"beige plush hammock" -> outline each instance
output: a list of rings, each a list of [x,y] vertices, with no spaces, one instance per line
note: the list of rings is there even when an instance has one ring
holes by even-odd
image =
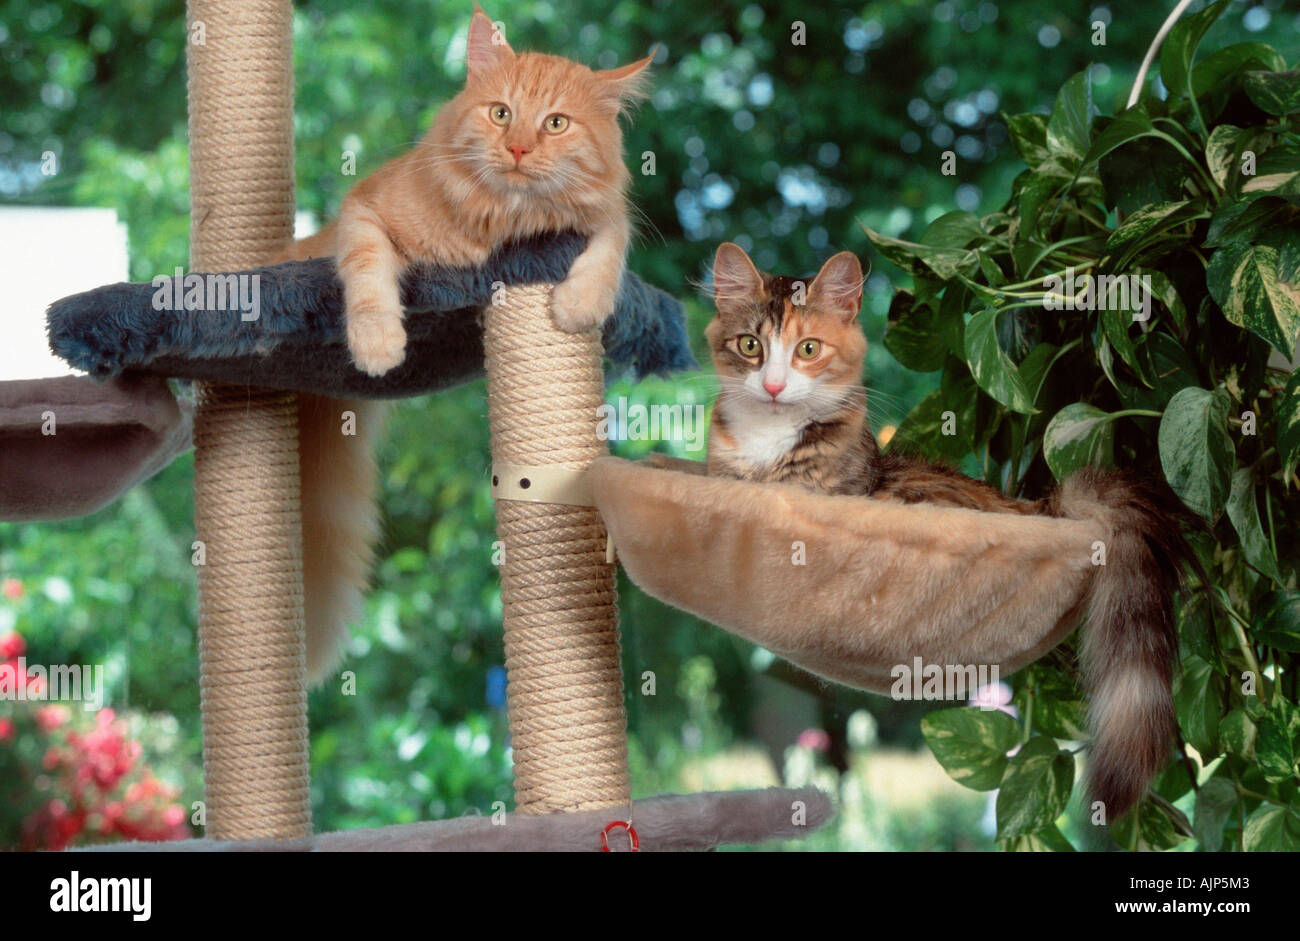
[[[594,496],[626,572],[648,594],[728,629],[819,675],[855,687],[888,693],[893,668],[920,660],[927,665],[997,665],[1004,676],[1033,661],[1062,640],[1076,624],[1093,574],[1094,543],[1108,537],[1102,522],[985,512],[857,497],[815,495],[797,487],[717,479],[605,457],[594,462],[588,472]]]

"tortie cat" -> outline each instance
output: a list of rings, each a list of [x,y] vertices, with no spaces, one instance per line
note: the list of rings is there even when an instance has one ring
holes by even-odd
[[[881,454],[867,423],[866,395],[860,380],[867,343],[858,322],[864,276],[857,257],[845,251],[830,258],[811,282],[760,273],[739,245],[724,242],[717,251],[714,268],[716,315],[706,332],[722,387],[714,409],[707,459],[708,474],[754,481],[795,483],[816,492],[929,503],[984,511],[1105,519],[1113,530],[1106,561],[1094,577],[1083,634],[1084,673],[1091,700],[1090,784],[1094,798],[1103,802],[1112,821],[1141,799],[1151,778],[1165,764],[1175,725],[1171,681],[1176,639],[1172,597],[1185,567],[1196,562],[1179,524],[1189,519],[1174,497],[1120,471],[1078,471],[1047,497],[1033,502],[1014,499],[949,467],[896,453]]]
[[[552,312],[558,327],[574,333],[597,328],[612,311],[623,273],[629,233],[627,197],[631,177],[625,166],[619,116],[629,102],[641,95],[648,59],[601,72],[558,56],[514,52],[484,12],[476,8],[467,36],[467,85],[440,110],[432,127],[412,151],[383,165],[345,195],[338,218],[315,235],[287,246],[275,261],[333,256],[344,286],[348,343],[357,368],[377,376],[403,363],[406,342],[398,280],[407,265],[421,261],[460,267],[482,264],[501,243],[549,231],[572,229],[589,236],[587,246],[552,295]],[[346,624],[358,615],[377,530],[372,453],[383,415],[380,403],[334,400],[302,394],[299,407],[308,673],[317,680],[332,666],[346,636]],[[341,434],[346,411],[355,413],[356,435]]]

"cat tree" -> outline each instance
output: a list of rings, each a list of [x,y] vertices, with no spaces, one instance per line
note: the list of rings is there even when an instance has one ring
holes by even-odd
[[[264,323],[238,335],[216,335],[199,319],[150,310],[148,285],[116,285],[60,301],[50,311],[51,346],[69,361],[101,377],[146,374],[205,380],[195,418],[196,518],[208,555],[199,583],[208,838],[181,848],[452,849],[601,849],[608,830],[632,822],[645,849],[695,848],[805,834],[830,816],[829,800],[811,788],[631,800],[613,565],[606,533],[631,579],[649,593],[763,645],[813,672],[860,688],[887,690],[892,667],[913,662],[1000,665],[1004,676],[1045,653],[1074,627],[1092,582],[1095,545],[1110,538],[1104,520],[1013,515],[812,494],[794,487],[710,479],[686,461],[634,464],[607,456],[596,434],[596,408],[603,400],[601,336],[563,334],[551,324],[548,296],[577,251],[571,235],[509,248],[478,271],[416,272],[403,287],[407,307],[436,296],[436,302],[409,316],[409,362],[381,381],[363,377],[344,360],[339,289],[328,260],[263,267]],[[505,547],[502,586],[517,812],[503,828],[480,818],[312,836],[308,799],[295,390],[390,397],[417,394],[463,380],[475,370],[481,343],[486,364],[498,530]],[[204,21],[207,45],[189,48],[193,268],[222,272],[255,265],[290,235],[293,207],[290,0],[189,0],[190,22]],[[652,371],[686,365],[680,316],[630,274],[603,339],[610,355]],[[488,303],[483,287],[499,277],[508,285],[501,303]],[[482,307],[483,337],[473,324]]]
[[[482,310],[498,532],[506,550],[502,576],[509,717],[516,784],[516,814],[501,827],[484,818],[312,836],[309,796],[296,388],[336,392],[305,350],[287,389],[253,386],[249,375],[277,378],[284,360],[267,370],[266,348],[241,349],[238,340],[221,337],[222,354],[204,357],[189,378],[215,378],[204,370],[219,361],[221,381],[198,382],[194,423],[196,526],[207,557],[200,570],[199,630],[207,839],[187,842],[183,848],[454,849],[603,849],[612,830],[646,849],[713,848],[721,843],[801,836],[821,825],[831,813],[827,796],[809,788],[651,798],[632,807],[613,563],[604,526],[585,485],[584,470],[606,450],[596,434],[597,408],[603,401],[601,333],[570,335],[555,329],[549,312],[550,284],[535,279],[551,259],[573,256],[572,241],[507,254],[498,263],[517,267],[501,301]],[[201,272],[247,270],[271,255],[293,234],[292,9],[289,0],[188,0],[188,23],[203,23],[204,42],[189,46],[191,269]],[[51,345],[98,375],[120,371],[124,359],[150,360],[178,314],[170,311],[136,334],[123,327],[121,301],[139,303],[143,286],[119,285],[62,302],[51,310]],[[612,339],[664,366],[690,360],[683,338],[663,335],[675,325],[656,324],[653,298],[635,282],[624,287]],[[267,268],[272,295],[312,321],[330,274],[317,262]],[[464,378],[467,358],[452,354],[434,388]],[[405,395],[426,390],[432,380],[418,368],[407,368]],[[421,288],[447,292],[449,272],[426,272]],[[186,378],[163,348],[153,370]],[[117,363],[105,365],[103,348],[108,337],[123,346]],[[628,310],[645,316],[645,325],[629,326]],[[189,324],[190,341],[206,328]]]

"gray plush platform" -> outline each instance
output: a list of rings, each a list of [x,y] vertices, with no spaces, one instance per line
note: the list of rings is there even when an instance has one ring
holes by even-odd
[[[575,233],[562,233],[503,246],[481,268],[412,267],[402,281],[408,340],[406,362],[382,377],[371,377],[355,369],[347,349],[341,286],[332,259],[323,258],[252,269],[241,274],[259,276],[259,309],[257,320],[244,320],[237,309],[216,311],[155,309],[155,286],[148,283],[109,285],[59,300],[50,306],[47,317],[50,348],[74,367],[101,378],[126,372],[318,393],[337,397],[396,398],[436,391],[478,377],[483,369],[482,331],[477,315],[492,299],[494,282],[506,285],[561,282],[586,241]],[[673,372],[696,367],[687,339],[681,302],[630,273],[624,279],[615,312],[606,323],[603,334],[606,356],[615,367],[630,369],[639,377]]]

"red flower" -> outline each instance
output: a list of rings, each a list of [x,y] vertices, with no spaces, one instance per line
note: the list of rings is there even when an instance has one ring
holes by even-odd
[[[0,742],[4,742],[14,737],[15,729],[13,721],[8,718],[0,718]]]
[[[26,651],[26,643],[23,637],[17,632],[11,632],[0,639],[0,660],[15,660]]]

